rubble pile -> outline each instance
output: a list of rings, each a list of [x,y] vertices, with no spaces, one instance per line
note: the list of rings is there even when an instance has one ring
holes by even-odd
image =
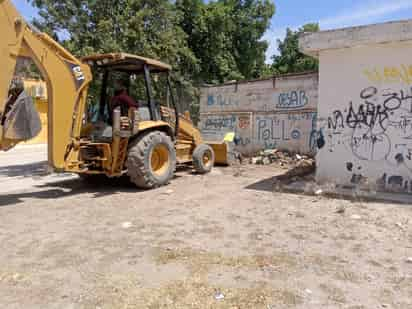
[[[314,159],[306,155],[302,155],[286,151],[282,151],[275,149],[260,151],[259,154],[251,159],[251,164],[264,165],[268,165],[275,164],[284,169],[288,170],[284,175],[279,176],[280,180],[284,180],[308,175],[314,172],[316,168],[316,163]]]
[[[249,163],[260,165],[264,165],[277,164],[281,167],[289,168],[291,165],[295,165],[299,162],[314,162],[314,159],[306,155],[302,155],[294,153],[291,153],[287,151],[282,151],[275,149],[265,150],[260,152],[255,156],[251,158],[251,162]]]

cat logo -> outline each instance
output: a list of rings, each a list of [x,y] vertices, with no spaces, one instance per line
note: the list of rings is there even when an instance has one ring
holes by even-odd
[[[72,69],[76,80],[78,81],[82,81],[86,79],[85,78],[80,66],[74,66],[76,67],[72,67],[74,68]]]

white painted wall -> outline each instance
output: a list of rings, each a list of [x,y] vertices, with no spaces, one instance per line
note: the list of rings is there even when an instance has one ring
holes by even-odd
[[[235,132],[240,141],[236,149],[246,155],[251,154],[259,150],[275,148],[304,153],[313,153],[314,145],[312,136],[316,131],[316,112],[318,100],[318,74],[303,74],[299,75],[292,75],[265,80],[255,81],[212,87],[203,88],[200,103],[200,127],[205,140],[221,140],[227,132]]]
[[[328,49],[319,52],[320,65],[318,123],[318,140],[321,147],[317,154],[317,176],[319,182],[330,182],[342,184],[365,183],[369,186],[377,186],[392,190],[411,191],[412,185],[412,41],[387,44],[373,44],[342,49]]]

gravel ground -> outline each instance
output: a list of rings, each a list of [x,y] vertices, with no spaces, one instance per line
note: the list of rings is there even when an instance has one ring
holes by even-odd
[[[193,175],[190,170],[181,170],[169,186],[150,191],[139,191],[124,181],[104,181],[99,184],[86,184],[73,175],[44,175],[44,149],[16,160],[16,155],[28,151],[20,148],[6,155],[0,154],[0,180],[2,184],[0,194],[0,308],[90,308],[95,309],[118,308],[314,308],[412,308],[412,258],[411,206],[405,205],[352,201],[274,192],[273,177],[285,171],[271,166],[246,166],[229,168],[216,168],[211,174],[204,176]]]

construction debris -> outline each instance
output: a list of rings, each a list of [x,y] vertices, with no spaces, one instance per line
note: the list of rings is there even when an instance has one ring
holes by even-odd
[[[308,180],[312,177],[316,169],[316,163],[314,159],[306,155],[302,155],[285,151],[280,151],[276,149],[263,150],[256,156],[250,159],[250,164],[265,165],[273,164],[282,169],[288,170],[284,174],[276,176],[274,180],[274,190],[281,190],[283,186],[303,179]],[[318,195],[323,193],[321,191]]]
[[[309,167],[312,172],[314,169],[315,163],[314,159],[306,155],[294,154],[287,151],[280,151],[276,149],[270,149],[259,152],[257,156],[251,158],[250,163],[258,165],[265,165],[276,164],[281,167],[287,169],[298,166],[305,169]]]
[[[283,169],[287,169],[286,173],[277,177],[277,181],[283,183],[288,183],[296,181],[300,178],[307,176],[313,173],[316,168],[316,164],[314,159],[306,155],[295,154],[285,151],[280,151],[276,149],[272,149],[266,150],[260,152],[258,156],[251,158],[251,164],[266,165],[275,164],[279,167]]]

